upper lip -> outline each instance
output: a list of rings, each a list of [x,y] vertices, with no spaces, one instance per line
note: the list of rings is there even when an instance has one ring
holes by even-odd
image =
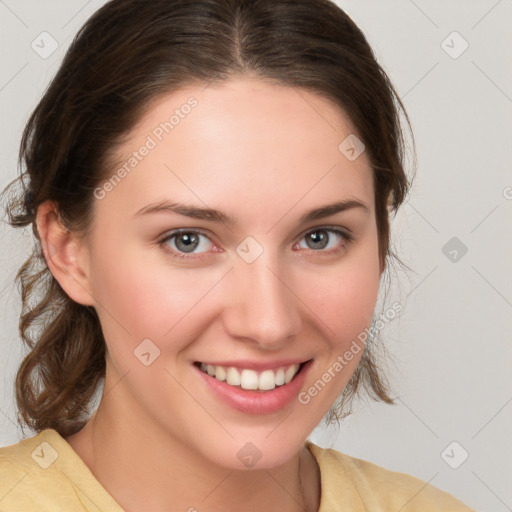
[[[207,365],[227,367],[233,367],[243,369],[251,369],[257,371],[272,370],[276,370],[280,368],[296,364],[300,365],[309,361],[309,359],[287,358],[289,359],[284,359],[267,362],[258,362],[253,360],[219,361],[197,361],[197,363],[203,363]]]

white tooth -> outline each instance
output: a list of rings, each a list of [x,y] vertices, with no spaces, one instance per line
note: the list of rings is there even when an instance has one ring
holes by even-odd
[[[205,372],[206,372],[207,368],[206,364],[202,363],[200,365],[200,369]]]
[[[297,364],[293,364],[295,365],[292,365],[286,370],[285,375],[285,382],[286,384],[290,382],[296,373],[299,368],[299,365]]]
[[[258,384],[258,388],[261,390],[270,390],[274,389],[276,384],[274,372],[271,370],[265,370],[260,374]]]
[[[208,364],[207,367],[207,371],[208,375],[213,376],[215,375],[215,367],[212,365]]]
[[[220,366],[216,366],[215,369],[215,378],[220,381],[225,381],[226,379],[226,372],[224,368]]]
[[[236,386],[240,385],[241,381],[241,377],[239,372],[236,368],[232,367],[231,367],[227,369],[226,377],[226,381],[229,385]]]
[[[248,369],[244,369],[241,373],[240,384],[243,389],[250,390],[254,390],[258,389],[258,376],[257,372]]]
[[[285,382],[285,373],[283,368],[279,368],[276,373],[275,382],[276,386],[280,386],[284,384]]]

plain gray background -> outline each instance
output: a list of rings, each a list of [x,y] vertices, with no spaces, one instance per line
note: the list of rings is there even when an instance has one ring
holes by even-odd
[[[394,406],[358,401],[355,413],[337,429],[317,427],[310,440],[397,471],[412,474],[454,495],[476,510],[501,512],[512,509],[512,441],[511,330],[512,286],[511,258],[512,160],[512,0],[387,0],[339,0],[339,4],[365,32],[377,56],[394,83],[410,115],[417,143],[418,171],[410,197],[393,222],[393,240],[399,255],[414,271],[392,274],[393,286],[383,307],[398,299],[404,306],[402,313],[382,333],[389,355],[387,367],[398,403]],[[103,4],[103,0],[31,1],[0,0],[0,32],[1,188],[18,174],[16,161],[21,129],[55,71],[72,37],[85,20]],[[13,278],[31,248],[32,238],[2,224],[0,291],[1,341],[0,446],[16,443],[23,436],[15,422],[13,379],[23,353],[17,329],[21,303]],[[30,45],[47,31],[59,46],[50,56],[38,54]],[[50,38],[44,48],[51,50]]]

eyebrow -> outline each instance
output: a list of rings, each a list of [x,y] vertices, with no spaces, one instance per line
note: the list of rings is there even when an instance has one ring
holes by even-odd
[[[230,227],[235,227],[237,223],[233,217],[221,211],[214,209],[188,205],[180,202],[162,201],[162,202],[150,204],[138,210],[134,215],[135,217],[156,213],[174,213],[195,219],[221,223],[225,224]],[[369,211],[368,207],[361,201],[354,199],[350,199],[337,202],[312,209],[302,215],[299,220],[299,223],[305,223],[333,215],[337,213],[357,208],[367,211]]]

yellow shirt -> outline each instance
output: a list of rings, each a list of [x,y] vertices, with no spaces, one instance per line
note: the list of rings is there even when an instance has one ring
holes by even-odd
[[[124,511],[95,478],[89,469],[67,441],[52,429],[47,429],[35,436],[8,447],[0,448],[0,512],[122,512]],[[317,461],[321,475],[321,500],[319,512],[399,512],[474,512],[452,496],[410,475],[387,470],[369,462],[348,456],[332,449],[324,449],[306,440],[306,445]]]

